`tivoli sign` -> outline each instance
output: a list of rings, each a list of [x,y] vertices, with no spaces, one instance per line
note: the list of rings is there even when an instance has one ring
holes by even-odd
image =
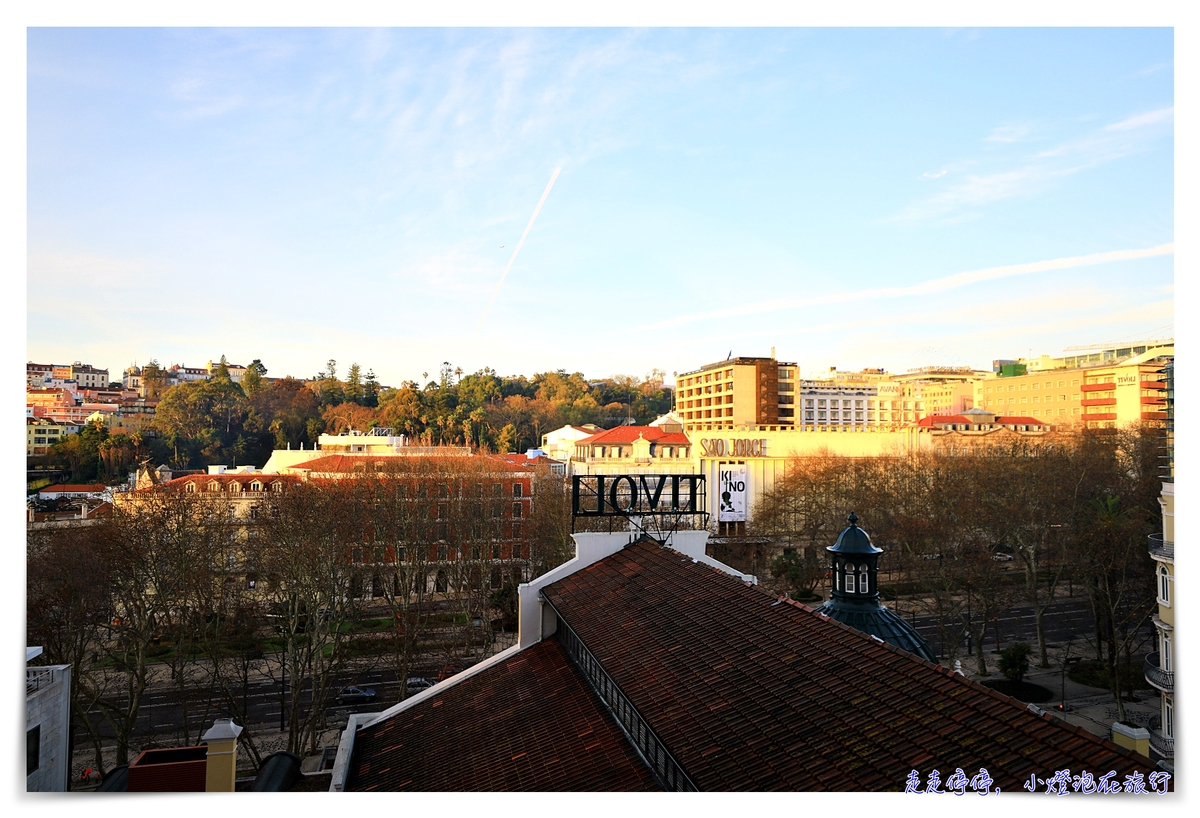
[[[656,514],[679,515],[705,513],[705,474],[667,475],[641,474],[637,475],[574,475],[572,490],[572,513],[574,517],[623,517],[642,514]]]

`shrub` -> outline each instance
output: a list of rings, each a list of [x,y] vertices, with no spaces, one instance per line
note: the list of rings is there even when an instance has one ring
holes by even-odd
[[[1028,644],[1019,641],[1002,651],[999,662],[999,669],[1006,678],[1014,682],[1020,682],[1029,669],[1031,648]]]

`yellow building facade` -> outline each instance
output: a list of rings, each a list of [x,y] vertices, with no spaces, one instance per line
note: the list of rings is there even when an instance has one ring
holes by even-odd
[[[675,413],[688,431],[699,430],[730,429],[745,424],[792,425],[795,419],[797,387],[799,372],[797,364],[777,361],[772,358],[740,357],[706,365],[695,371],[678,374],[676,378]]]
[[[1174,552],[1175,538],[1173,460],[1173,361],[1162,368],[1160,376],[1165,384],[1165,422],[1167,449],[1166,475],[1161,490],[1162,534],[1149,536],[1149,553],[1155,564],[1155,576],[1158,610],[1153,619],[1156,630],[1157,650],[1144,659],[1144,675],[1148,682],[1160,692],[1160,714],[1148,725],[1149,745],[1154,757],[1173,765],[1176,718],[1174,679],[1174,668],[1176,664],[1175,610],[1179,596],[1175,585]]]

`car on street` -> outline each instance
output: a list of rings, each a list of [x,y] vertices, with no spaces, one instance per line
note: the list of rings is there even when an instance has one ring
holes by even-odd
[[[375,701],[377,695],[375,690],[371,688],[361,688],[355,685],[351,685],[341,689],[337,695],[337,699],[339,703],[344,705],[366,703]]]
[[[430,688],[434,683],[427,679],[422,677],[409,677],[407,681],[406,688],[407,695],[411,696]]]

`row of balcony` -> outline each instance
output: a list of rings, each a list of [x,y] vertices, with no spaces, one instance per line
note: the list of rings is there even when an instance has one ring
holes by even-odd
[[[27,684],[26,689],[27,695],[57,682],[63,678],[63,668],[57,667],[33,667],[26,669],[27,677]]]
[[[1157,651],[1149,654],[1145,657],[1143,669],[1145,678],[1155,687],[1164,692],[1173,693],[1173,671],[1161,668],[1160,663],[1160,655]]]
[[[1165,540],[1162,534],[1152,534],[1148,536],[1148,549],[1151,555],[1173,560],[1173,541]]]
[[[1151,748],[1164,758],[1174,758],[1173,737],[1165,734],[1161,728],[1161,718],[1158,714],[1151,717],[1147,725],[1147,730],[1149,733],[1149,741]]]

